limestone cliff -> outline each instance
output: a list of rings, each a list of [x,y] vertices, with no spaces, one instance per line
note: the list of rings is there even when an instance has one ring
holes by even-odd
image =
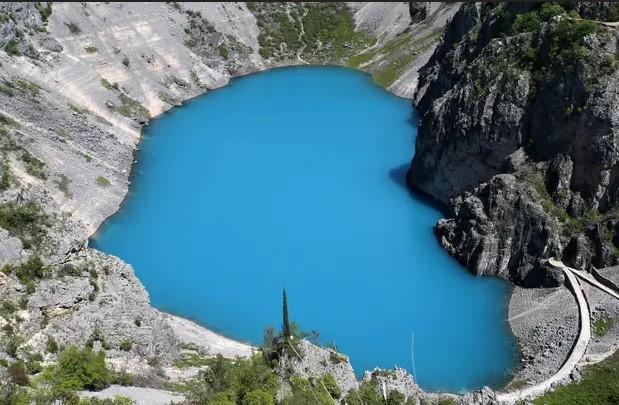
[[[617,219],[619,175],[619,81],[616,28],[597,18],[607,18],[609,5],[567,4],[563,6],[526,3],[476,5],[468,2],[460,8],[447,28],[441,44],[421,71],[416,99],[421,118],[415,156],[407,178],[410,186],[432,197],[448,211],[449,218],[439,222],[436,231],[441,244],[474,273],[501,276],[523,286],[554,285],[560,281],[560,275],[548,271],[540,264],[543,259],[557,254],[574,267],[615,265],[619,255]]]

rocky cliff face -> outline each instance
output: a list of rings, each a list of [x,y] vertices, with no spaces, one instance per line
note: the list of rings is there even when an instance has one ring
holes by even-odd
[[[491,5],[467,3],[461,7],[446,30],[443,41],[421,72],[416,100],[421,116],[416,152],[408,178],[410,186],[432,197],[447,209],[450,218],[440,222],[436,229],[441,244],[474,273],[502,276],[522,285],[554,285],[560,281],[560,275],[547,271],[541,264],[543,259],[557,254],[574,267],[603,266],[615,264],[619,255],[617,229],[619,170],[619,80],[616,29],[593,19],[610,15],[607,7],[576,3],[564,6],[527,3]]]

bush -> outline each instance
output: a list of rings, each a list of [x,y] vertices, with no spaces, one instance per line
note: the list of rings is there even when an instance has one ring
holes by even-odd
[[[38,256],[34,256],[26,262],[21,265],[15,269],[15,273],[18,278],[23,284],[44,278],[47,274],[47,270],[44,266],[41,260]]]
[[[281,402],[282,405],[332,405],[333,401],[329,395],[320,385],[321,384],[314,385],[308,380],[293,375],[290,382],[292,390],[292,394]],[[368,403],[367,405],[374,405],[372,402],[372,404]]]
[[[9,203],[0,204],[0,226],[8,231],[11,235],[19,238],[26,249],[39,245],[46,232],[45,228],[48,224],[48,218],[37,204],[31,202],[20,204],[11,202]]]
[[[70,23],[65,23],[69,30],[72,34],[77,34],[81,33],[81,31],[80,26],[73,22],[68,22]]]
[[[29,386],[29,379],[26,373],[26,369],[23,362],[18,361],[9,365],[7,371],[12,382],[18,385],[23,386]]]
[[[220,45],[218,48],[219,53],[221,57],[225,60],[228,60],[229,55],[229,51],[228,50],[224,45]]]
[[[133,342],[131,340],[127,339],[126,339],[122,341],[119,346],[120,350],[125,351],[130,351],[133,346]]]
[[[340,397],[342,392],[335,379],[331,374],[325,374],[321,379],[322,385],[329,393],[332,397],[336,399]]]
[[[26,167],[26,171],[31,175],[38,178],[43,179],[47,178],[45,171],[45,163],[37,158],[28,151],[24,151],[22,154],[21,159],[24,163]]]
[[[49,378],[55,392],[60,393],[67,393],[79,390],[100,390],[109,386],[112,378],[112,373],[105,363],[105,353],[102,351],[95,353],[88,347],[81,349],[73,346],[68,348],[60,354],[57,365],[52,368],[50,373],[51,377]]]
[[[275,401],[273,395],[261,389],[257,389],[247,393],[241,402],[242,405],[274,405]]]
[[[54,354],[58,352],[58,345],[56,341],[53,336],[49,335],[48,335],[46,343],[46,352]]]
[[[102,176],[100,176],[96,178],[96,182],[99,186],[103,187],[107,187],[112,184],[111,183],[108,179]]]
[[[6,44],[4,49],[7,54],[13,56],[20,56],[21,54],[18,47],[18,42],[14,39],[12,39]]]
[[[265,362],[262,356],[257,355],[249,359],[229,360],[219,356],[211,360],[209,368],[201,372],[192,391],[188,396],[191,403],[229,403],[238,405],[255,404],[263,404],[270,405],[274,403],[278,387],[277,378],[272,370]],[[246,401],[262,401],[268,396],[273,402],[243,402]],[[260,393],[249,394],[258,390],[262,392]]]

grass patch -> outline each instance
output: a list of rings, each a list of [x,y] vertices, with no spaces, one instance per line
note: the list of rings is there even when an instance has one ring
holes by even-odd
[[[594,321],[592,325],[595,335],[599,337],[606,335],[615,322],[610,316],[604,315]]]
[[[124,116],[129,117],[136,117],[144,119],[150,118],[150,114],[148,110],[139,102],[131,98],[123,93],[119,93],[120,100],[121,104],[119,106],[115,106],[113,110]]]
[[[106,178],[102,176],[100,176],[96,178],[96,182],[99,186],[103,187],[107,187],[111,185],[111,182]]]
[[[174,366],[180,369],[183,369],[191,367],[202,367],[211,364],[213,360],[194,352],[184,352],[179,359],[174,362]]]
[[[619,352],[615,352],[612,356],[597,364],[585,367],[582,371],[582,379],[580,383],[565,386],[557,388],[554,392],[548,393],[532,402],[537,405],[598,405],[615,404],[619,403],[619,358]]]

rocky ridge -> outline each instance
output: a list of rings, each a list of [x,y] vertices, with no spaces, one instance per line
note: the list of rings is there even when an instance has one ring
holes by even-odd
[[[617,211],[618,206],[616,176],[619,171],[617,102],[619,91],[619,75],[617,69],[617,31],[594,20],[608,14],[603,8],[577,3],[562,6],[527,3],[491,5],[467,3],[460,8],[447,28],[441,44],[421,71],[415,100],[421,116],[416,152],[408,178],[410,186],[430,196],[447,211],[448,218],[439,222],[435,230],[442,245],[474,274],[497,275],[523,286],[555,286],[562,283],[562,275],[543,266],[543,260],[553,256],[563,257],[564,262],[576,268],[603,267],[615,264],[618,260]]]

